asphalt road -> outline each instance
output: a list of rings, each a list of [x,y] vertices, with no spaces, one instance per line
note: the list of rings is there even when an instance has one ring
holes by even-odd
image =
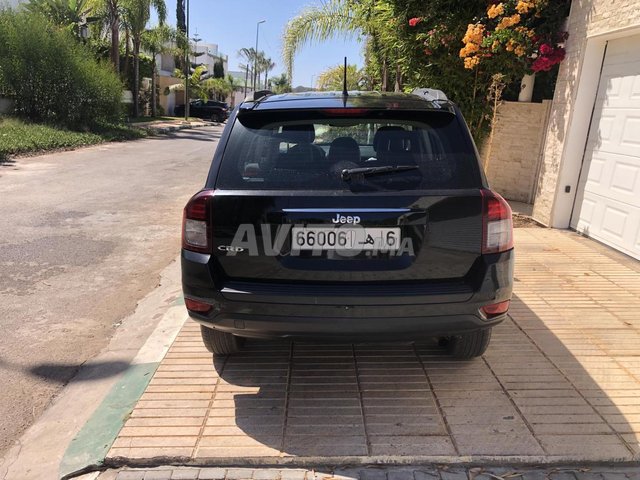
[[[222,128],[207,127],[134,142],[106,144],[79,150],[18,159],[12,164],[0,164],[0,456],[41,413],[60,389],[75,375],[81,365],[104,349],[121,320],[135,309],[137,301],[158,285],[159,273],[179,254],[181,211],[187,199],[203,185]]]

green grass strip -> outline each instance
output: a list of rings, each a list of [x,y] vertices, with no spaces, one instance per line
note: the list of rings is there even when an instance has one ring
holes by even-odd
[[[0,116],[0,160],[12,154],[43,152],[56,149],[71,148],[97,144],[110,141],[132,140],[146,136],[144,131],[124,125],[101,125],[92,127],[91,131],[74,131],[48,125],[29,123],[16,118]]]

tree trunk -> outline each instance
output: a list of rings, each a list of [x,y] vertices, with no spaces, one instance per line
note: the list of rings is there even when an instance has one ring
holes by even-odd
[[[130,44],[129,30],[127,27],[125,30],[125,57],[123,75],[127,82],[128,82],[129,77],[129,73],[130,55],[131,54],[129,46]]]
[[[382,65],[382,80],[381,89],[384,93],[385,92],[387,91],[388,81],[388,74],[387,63],[386,58],[383,58]]]
[[[264,87],[266,91],[268,88],[268,83],[267,85],[268,77],[268,73],[269,73],[267,69],[265,72],[265,80]]]
[[[157,117],[157,110],[156,87],[156,78],[157,74],[156,69],[156,53],[152,51],[152,88],[151,86],[152,92],[152,104],[151,102],[152,117]]]
[[[245,98],[247,95],[248,79],[249,73],[249,69],[247,66],[245,76],[244,94]]]
[[[395,93],[400,93],[402,89],[402,75],[400,67],[400,65],[398,62],[396,69],[396,78],[394,90]]]
[[[140,90],[139,67],[139,61],[140,43],[140,39],[134,39],[134,96],[134,117],[139,117],[139,98]]]
[[[119,42],[119,16],[114,11],[114,17],[112,18],[110,27],[111,29],[111,43],[110,56],[116,73],[119,74],[120,73]]]

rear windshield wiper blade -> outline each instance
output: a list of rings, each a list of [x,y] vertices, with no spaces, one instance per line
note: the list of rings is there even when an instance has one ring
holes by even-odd
[[[395,166],[362,167],[358,168],[343,169],[341,172],[341,177],[343,181],[348,181],[355,178],[362,178],[369,176],[390,173],[399,172],[417,169],[420,168],[416,165],[399,165]]]

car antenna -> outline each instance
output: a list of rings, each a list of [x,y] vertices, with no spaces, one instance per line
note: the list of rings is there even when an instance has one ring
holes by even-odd
[[[343,83],[343,93],[342,91],[344,107],[346,107],[347,97],[348,97],[347,80],[347,58],[345,55],[344,60]]]

